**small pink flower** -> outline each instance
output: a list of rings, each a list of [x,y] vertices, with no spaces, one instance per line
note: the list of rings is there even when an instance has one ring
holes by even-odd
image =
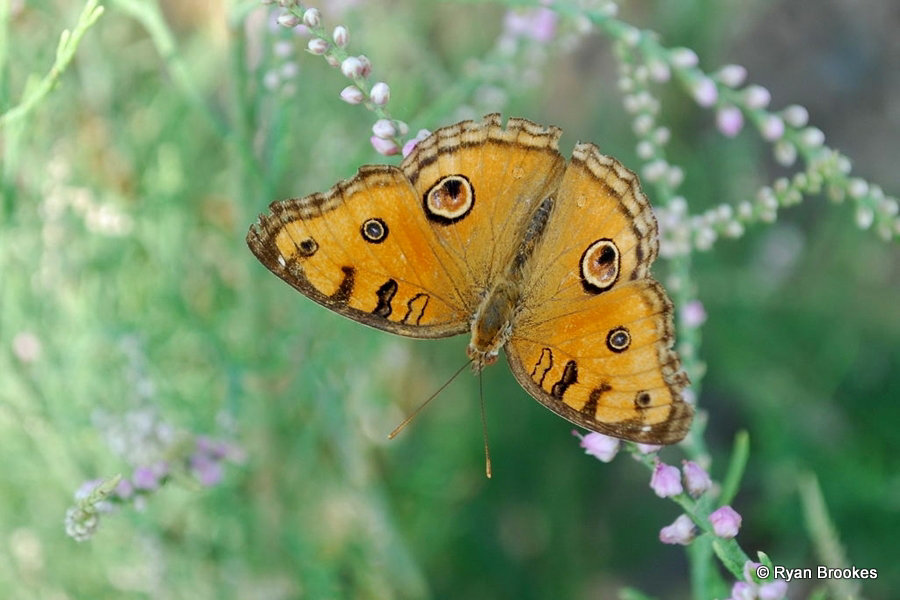
[[[370,100],[376,105],[381,106],[386,105],[390,98],[390,88],[385,82],[377,82],[372,87],[370,94]]]
[[[763,120],[761,128],[761,134],[763,138],[769,141],[775,141],[781,138],[785,130],[784,122],[781,118],[773,114],[769,114]]]
[[[515,37],[527,37],[542,43],[549,42],[555,36],[557,16],[555,12],[547,8],[539,8],[522,13],[510,10],[506,14],[504,18],[504,29],[506,33]]]
[[[335,44],[339,47],[343,48],[347,45],[349,40],[349,36],[347,28],[343,26],[337,26],[333,32],[333,40]]]
[[[759,600],[782,600],[786,596],[788,585],[786,581],[778,579],[767,583],[760,584],[757,593]]]
[[[705,108],[714,105],[718,99],[718,90],[714,81],[708,77],[703,76],[696,81],[692,87],[692,94],[698,105]]]
[[[718,79],[725,85],[732,88],[738,87],[745,81],[747,74],[746,68],[741,65],[734,64],[730,64],[722,67],[717,74]]]
[[[688,545],[694,537],[695,529],[694,524],[687,515],[682,514],[671,524],[661,529],[659,534],[659,538],[662,543],[669,544],[673,544]]]
[[[698,497],[710,488],[712,484],[709,474],[701,467],[696,463],[692,461],[683,461],[683,465],[682,469],[684,476],[684,481],[689,493],[694,497]]]
[[[318,27],[320,23],[320,18],[321,16],[319,10],[315,8],[308,8],[303,14],[303,23],[309,27]]]
[[[153,490],[159,487],[159,477],[153,469],[145,466],[138,466],[133,473],[132,478],[133,488],[140,490]]]
[[[365,95],[360,89],[353,85],[349,85],[343,89],[340,94],[341,99],[349,104],[359,104],[365,99]]]
[[[430,131],[426,129],[420,129],[415,137],[407,141],[404,145],[402,149],[402,155],[404,158],[409,155],[418,144],[419,142],[423,140],[430,135]]]
[[[115,489],[114,492],[120,499],[126,500],[130,498],[134,493],[134,486],[129,479],[124,478],[120,480]]]
[[[753,109],[762,109],[767,107],[771,100],[771,93],[764,87],[757,85],[750,85],[744,91],[744,96],[747,106]]]
[[[716,114],[716,125],[720,132],[727,137],[735,137],[742,129],[744,122],[743,114],[738,108],[732,105],[728,105],[719,109]]]
[[[195,476],[200,483],[205,486],[210,487],[214,486],[222,480],[224,475],[224,469],[221,462],[204,453],[197,453],[190,458],[191,468]]]
[[[394,137],[397,133],[396,128],[390,119],[379,119],[373,124],[372,131],[375,136],[384,139],[389,139]]]
[[[741,526],[742,518],[734,509],[727,505],[725,505],[716,510],[709,516],[709,520],[713,527],[714,533],[718,536],[724,539],[730,539],[736,536]]]
[[[681,474],[678,468],[664,463],[657,459],[656,465],[651,477],[650,486],[657,495],[662,498],[674,496],[682,493],[683,489],[681,481]]]
[[[672,65],[677,68],[682,69],[695,67],[700,62],[696,52],[688,48],[675,48],[670,51],[669,58]]]
[[[35,362],[41,357],[42,351],[42,345],[40,339],[33,333],[29,331],[18,332],[13,338],[12,343],[13,353],[19,361],[26,364]]]
[[[394,155],[398,153],[400,149],[396,142],[391,139],[384,139],[373,135],[370,137],[370,141],[374,149],[379,153],[386,156]]]
[[[294,15],[290,13],[285,13],[277,16],[277,23],[281,26],[287,28],[292,28],[300,24],[300,19]]]
[[[368,77],[372,69],[372,65],[370,59],[364,55],[360,55],[357,57],[362,66],[360,75],[363,77]]]
[[[809,113],[805,107],[798,105],[791,105],[782,110],[782,115],[785,121],[786,122],[793,127],[798,128],[806,126],[809,118]]]
[[[611,462],[619,450],[620,442],[618,439],[598,433],[592,432],[582,436],[576,431],[573,430],[573,434],[580,438],[580,446],[585,449],[585,453],[590,455],[605,463]]]
[[[736,582],[732,588],[731,593],[730,600],[755,600],[756,596],[755,592],[755,588],[752,584],[745,582]]]
[[[363,68],[362,62],[356,57],[348,57],[341,62],[341,70],[345,77],[352,78],[358,77],[361,75]]]
[[[651,444],[637,443],[636,446],[640,453],[645,454],[651,454],[661,449],[663,445]]]
[[[329,43],[325,40],[320,38],[311,38],[307,44],[307,48],[310,53],[317,55],[322,55],[326,53],[329,47]]]
[[[683,307],[681,313],[682,320],[685,326],[694,328],[702,325],[707,320],[707,314],[701,301],[697,300],[692,300]]]

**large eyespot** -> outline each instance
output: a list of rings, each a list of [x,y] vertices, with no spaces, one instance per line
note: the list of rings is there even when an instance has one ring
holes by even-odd
[[[389,231],[387,224],[381,218],[372,218],[365,221],[361,226],[360,231],[364,239],[371,243],[381,243],[387,238]]]
[[[306,258],[308,258],[314,255],[318,249],[318,243],[311,237],[301,240],[297,245],[297,247],[300,255]]]
[[[424,195],[423,202],[426,215],[430,220],[443,224],[450,224],[460,220],[468,214],[474,205],[475,193],[470,181],[464,175],[450,175],[444,177],[434,184]]]
[[[583,286],[586,292],[599,293],[608,290],[618,279],[620,264],[620,255],[615,243],[609,239],[601,239],[592,243],[585,251],[581,258],[580,271]]]
[[[620,326],[609,330],[606,340],[607,347],[613,352],[618,353],[622,352],[628,348],[631,342],[631,337],[628,329],[622,326]]]

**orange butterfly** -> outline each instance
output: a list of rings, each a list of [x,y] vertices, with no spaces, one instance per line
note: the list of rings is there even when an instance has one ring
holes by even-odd
[[[267,268],[320,305],[366,325],[413,338],[436,338],[470,332],[468,354],[477,370],[494,362],[503,347],[515,378],[530,395],[559,415],[591,431],[644,443],[669,444],[682,440],[690,425],[694,409],[681,398],[688,380],[673,349],[672,305],[661,285],[650,277],[649,269],[658,252],[656,219],[634,173],[589,143],[578,143],[568,164],[556,148],[561,130],[512,117],[503,128],[499,114],[490,114],[481,123],[465,121],[434,131],[398,166],[363,166],[353,178],[340,182],[327,192],[274,203],[247,234],[249,248]]]

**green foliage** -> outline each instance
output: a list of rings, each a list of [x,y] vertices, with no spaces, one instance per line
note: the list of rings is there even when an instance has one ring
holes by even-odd
[[[0,596],[7,598],[609,598],[663,598],[688,598],[690,587],[726,593],[733,576],[718,567],[708,533],[693,546],[690,577],[682,550],[658,543],[658,530],[679,515],[676,507],[649,492],[647,469],[624,457],[607,466],[581,454],[568,425],[528,398],[501,364],[483,375],[495,478],[484,477],[477,381],[463,374],[394,442],[384,436],[463,363],[466,340],[410,342],[345,321],[299,296],[258,264],[243,242],[248,226],[270,201],[324,190],[365,163],[390,161],[369,147],[369,114],[338,99],[347,79],[304,50],[307,39],[266,25],[271,8],[237,0],[214,10],[209,3],[112,0],[104,7],[45,0],[0,4],[0,461]],[[751,558],[763,549],[775,564],[798,569],[836,561],[879,570],[878,580],[859,582],[865,598],[890,598],[900,579],[888,553],[900,532],[900,458],[895,425],[900,422],[900,325],[898,247],[854,226],[854,211],[815,194],[802,205],[781,210],[775,224],[759,224],[684,264],[658,264],[657,272],[689,273],[710,318],[690,339],[696,348],[712,473],[744,520],[739,540]],[[484,85],[485,70],[469,69],[472,58],[491,55],[504,6],[405,2],[322,7],[330,28],[342,22],[392,89],[391,114],[416,129],[451,123]],[[130,504],[102,517],[98,532],[86,543],[66,537],[63,520],[75,490],[86,480],[130,476],[134,465],[112,450],[98,414],[127,415],[149,407],[177,431],[228,438],[245,449],[247,461],[227,466],[222,484],[206,488],[175,480],[148,497],[143,511]],[[506,113],[564,127],[564,150],[580,138],[636,166],[629,116],[619,106],[608,38],[589,37],[575,54],[549,49],[536,84],[508,89]],[[766,146],[746,133],[726,142],[715,133],[712,116],[668,89],[658,90],[672,134],[668,159],[685,167],[684,194],[694,215],[723,202],[737,204],[785,169],[769,164]],[[781,66],[753,60],[764,34],[775,16],[790,19],[789,3],[650,2],[622,17],[661,32],[665,44],[698,47],[702,67],[748,59],[763,82]],[[896,191],[896,130],[868,90],[850,78],[842,110],[810,112],[833,146],[870,158],[854,168]],[[857,64],[839,54],[859,41],[848,37],[823,48],[787,46],[814,65]],[[824,92],[812,84],[782,81],[772,91],[779,104],[812,103]],[[790,597],[838,597],[841,586],[793,582]],[[295,62],[300,74],[271,85],[265,76]],[[873,20],[862,7],[854,18],[878,44]],[[676,464],[679,450],[663,449],[662,458]],[[891,66],[872,61],[873,80]],[[293,47],[288,58],[277,54],[278,42]]]

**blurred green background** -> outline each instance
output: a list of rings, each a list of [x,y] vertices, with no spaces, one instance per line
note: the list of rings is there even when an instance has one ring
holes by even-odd
[[[502,365],[484,372],[494,479],[484,479],[477,380],[463,375],[397,440],[384,436],[464,362],[465,338],[433,342],[403,340],[344,320],[307,301],[259,265],[243,243],[247,228],[270,201],[324,190],[365,163],[384,162],[367,143],[372,114],[337,99],[347,80],[304,50],[306,39],[271,26],[271,9],[252,3],[110,1],[53,93],[17,128],[0,130],[3,178],[0,220],[0,598],[613,598],[624,584],[661,598],[689,598],[684,550],[658,543],[658,530],[679,515],[676,506],[651,494],[646,470],[625,456],[606,466],[582,454],[566,423],[529,398]],[[817,198],[780,213],[777,221],[695,257],[694,272],[707,314],[701,354],[708,367],[699,402],[707,412],[714,477],[721,477],[735,432],[749,431],[752,451],[742,490],[733,505],[745,518],[739,541],[751,555],[762,549],[776,562],[796,569],[822,563],[804,525],[797,482],[815,473],[850,564],[880,572],[861,588],[865,598],[895,598],[900,511],[900,252],[854,224],[852,209]],[[660,32],[665,45],[693,47],[707,70],[735,61],[772,92],[774,106],[804,104],[831,144],[853,158],[855,172],[894,193],[900,190],[897,141],[900,137],[900,15],[893,1],[799,0],[732,2],[624,2],[622,18]],[[465,82],[471,61],[489,52],[502,27],[504,6],[421,2],[343,2],[321,6],[327,24],[349,26],[352,53],[365,53],[392,90],[391,113],[416,129],[454,123],[461,107],[442,104],[442,91]],[[173,429],[232,440],[247,453],[216,487],[169,484],[149,497],[142,511],[130,506],[104,518],[94,538],[80,544],[64,535],[63,516],[81,482],[134,468],[110,440],[109,420],[148,410]],[[580,139],[636,165],[630,119],[621,107],[609,40],[593,34],[571,52],[550,48],[537,85],[505,90],[504,113],[562,126],[564,154]],[[735,204],[783,172],[751,131],[727,141],[715,131],[712,117],[671,86],[661,89],[664,120],[673,130],[670,159],[686,169],[685,195],[694,214],[723,202]],[[59,33],[77,21],[78,2],[7,0],[0,110],[15,105],[30,73],[44,74],[52,63]],[[790,598],[806,597],[820,582],[793,584]],[[678,449],[665,449],[662,457],[678,464]]]

